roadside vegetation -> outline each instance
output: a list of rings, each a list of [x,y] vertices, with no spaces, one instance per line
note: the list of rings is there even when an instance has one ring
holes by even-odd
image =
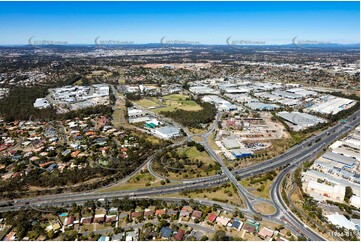
[[[263,174],[240,180],[240,184],[246,188],[249,192],[258,197],[266,198],[270,199],[270,189],[272,185],[273,180],[275,179],[279,172],[278,170],[276,171],[271,171]],[[238,178],[239,179],[240,178],[236,176],[236,178]]]
[[[182,146],[175,149],[171,149],[167,151],[158,159],[153,164],[154,170],[161,175],[170,179],[189,179],[199,177],[214,175],[220,171],[220,167],[208,154],[205,150],[203,146],[193,141],[187,143],[187,146]]]

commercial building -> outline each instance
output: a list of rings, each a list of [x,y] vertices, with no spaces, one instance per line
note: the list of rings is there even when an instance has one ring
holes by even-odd
[[[335,114],[341,111],[349,108],[356,104],[356,101],[344,98],[341,98],[329,95],[326,95],[316,100],[316,104],[315,102],[309,109],[312,111],[327,114]]]
[[[247,149],[234,149],[230,150],[230,151],[234,157],[238,159],[240,158],[249,157],[253,155],[253,152]]]
[[[294,112],[280,112],[276,114],[285,120],[297,126],[298,126],[299,129],[301,129],[313,126],[319,123],[327,122],[323,119],[306,113]]]
[[[354,223],[346,218],[344,215],[341,215],[337,213],[330,215],[326,215],[326,216],[330,223],[331,223],[338,226],[338,227],[342,228],[342,227],[347,229],[350,230],[357,230],[357,229]]]
[[[47,99],[43,98],[37,98],[34,103],[34,105],[33,103],[34,108],[40,109],[44,109],[52,107],[50,105],[50,104]]]
[[[343,155],[328,151],[323,155],[321,156],[324,158],[338,163],[343,164],[343,168],[352,168],[356,162],[356,159],[351,158]]]
[[[219,91],[213,89],[207,86],[193,86],[189,88],[189,91],[195,94],[219,94]]]
[[[165,139],[170,139],[175,138],[179,136],[180,136],[180,129],[174,126],[172,126],[168,125],[168,126],[161,127],[159,128],[155,128],[153,131],[154,134],[159,137]]]
[[[275,104],[268,104],[260,102],[249,102],[245,105],[248,107],[252,109],[253,110],[258,110],[262,111],[267,110],[267,111],[274,110],[278,108],[279,108],[279,106]]]
[[[240,147],[240,143],[236,140],[238,139],[224,139],[223,138],[222,143],[226,149],[235,149]]]

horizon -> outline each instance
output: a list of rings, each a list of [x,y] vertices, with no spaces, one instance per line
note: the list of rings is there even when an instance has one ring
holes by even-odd
[[[276,2],[212,2],[24,2],[20,5],[15,2],[0,2],[0,20],[8,24],[0,26],[0,46],[31,45],[29,38],[40,43],[44,42],[65,43],[69,46],[74,45],[96,45],[96,38],[107,43],[120,42],[132,43],[132,45],[161,44],[163,38],[172,43],[196,43],[200,45],[226,45],[230,36],[234,42],[251,43],[262,43],[254,45],[250,44],[244,46],[256,46],[283,45],[292,44],[293,37],[306,43],[326,44],[359,44],[360,28],[359,19],[360,9],[359,2]]]

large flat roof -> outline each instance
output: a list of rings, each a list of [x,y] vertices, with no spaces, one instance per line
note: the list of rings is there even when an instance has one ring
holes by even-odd
[[[312,115],[306,113],[294,112],[279,112],[278,115],[279,116],[286,120],[296,125],[304,126],[305,127],[314,125],[321,122],[325,122],[326,121],[322,119]]]
[[[331,152],[327,151],[322,157],[326,158],[327,159],[335,161],[349,166],[355,165],[353,164],[357,161],[355,159],[348,157],[346,157],[346,156]]]

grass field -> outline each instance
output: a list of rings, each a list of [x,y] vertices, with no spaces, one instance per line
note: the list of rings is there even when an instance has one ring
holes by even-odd
[[[142,188],[149,187],[154,187],[161,186],[160,181],[161,180],[157,180],[147,171],[143,171],[145,172],[140,172],[126,182],[118,184],[100,190],[97,192],[108,192],[125,190],[129,190]],[[145,186],[148,182],[149,186]]]
[[[147,99],[140,99],[142,100],[135,101],[135,103],[145,108],[154,107],[159,106],[159,104],[151,100]]]
[[[274,206],[271,205],[271,204],[260,202],[258,202],[254,204],[254,209],[260,213],[264,215],[274,214],[276,210],[275,210]]]
[[[185,95],[179,94],[174,94],[166,96],[165,95],[162,99],[158,99],[154,97],[145,99],[142,99],[135,102],[137,104],[145,108],[156,107],[160,108],[151,109],[154,113],[159,113],[163,111],[173,111],[176,109],[182,109],[188,111],[198,111],[202,109],[202,107],[195,102],[191,100],[186,100],[190,98],[189,97]],[[158,106],[162,106],[164,107],[160,107]]]
[[[165,197],[174,197],[178,198],[185,197],[196,199],[194,198],[202,199],[211,200],[223,198],[228,200],[228,203],[241,207],[244,207],[242,200],[239,196],[237,192],[234,192],[232,188],[230,187],[225,188],[220,186],[221,187],[214,187],[212,191],[206,191],[208,190],[200,191],[192,191],[186,192],[186,194],[181,193],[177,193],[168,195],[162,195]]]

